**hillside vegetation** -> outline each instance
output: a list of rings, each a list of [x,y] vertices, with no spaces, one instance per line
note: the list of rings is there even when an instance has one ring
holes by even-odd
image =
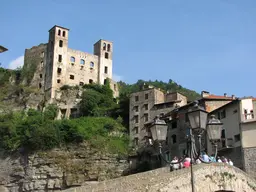
[[[31,150],[46,150],[71,143],[77,143],[86,141],[100,150],[104,150],[115,153],[123,154],[127,154],[129,150],[128,143],[129,113],[129,99],[131,93],[141,90],[144,84],[152,85],[164,91],[177,91],[187,96],[189,100],[193,100],[199,97],[199,94],[194,91],[184,88],[171,80],[167,83],[160,81],[147,81],[139,80],[134,84],[128,84],[119,81],[120,97],[116,99],[113,98],[113,93],[107,80],[107,85],[101,85],[95,84],[83,86],[83,93],[81,97],[80,107],[81,117],[74,119],[55,120],[58,110],[57,105],[50,105],[43,111],[45,112],[30,109],[25,111],[15,112],[9,110],[1,110],[0,119],[0,147],[10,151],[14,151],[23,148]],[[25,94],[29,97],[29,93],[33,92],[30,87],[21,84],[25,72],[21,70],[8,70],[0,67],[0,87],[2,91],[0,95],[0,103],[6,96],[14,94],[18,95]],[[74,87],[65,85],[60,89],[81,89],[78,86]],[[3,109],[3,105],[0,105],[0,108]]]

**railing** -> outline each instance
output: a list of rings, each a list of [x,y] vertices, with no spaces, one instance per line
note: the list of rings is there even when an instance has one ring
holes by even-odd
[[[245,120],[254,119],[254,113],[253,112],[251,113],[244,114],[244,116]]]
[[[221,149],[232,148],[234,143],[233,138],[222,138],[220,142],[218,144],[218,149]]]

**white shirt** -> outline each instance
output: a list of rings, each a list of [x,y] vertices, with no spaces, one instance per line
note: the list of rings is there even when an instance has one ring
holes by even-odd
[[[229,163],[229,165],[233,166],[233,162],[231,161],[227,162]]]

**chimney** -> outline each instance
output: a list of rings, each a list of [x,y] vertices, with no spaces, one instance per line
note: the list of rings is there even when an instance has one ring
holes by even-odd
[[[209,96],[211,94],[209,92],[205,91],[201,91],[201,97],[204,98]]]
[[[227,93],[224,93],[224,97],[227,97]]]
[[[235,99],[235,95],[232,95],[232,99],[234,100]]]

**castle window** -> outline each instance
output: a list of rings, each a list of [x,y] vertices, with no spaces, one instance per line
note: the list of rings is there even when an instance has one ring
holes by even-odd
[[[139,111],[139,107],[138,106],[134,106],[135,112],[138,112]]]
[[[148,110],[148,104],[144,104],[145,111],[146,110]]]
[[[138,137],[134,138],[134,145],[137,146],[138,144],[138,138],[136,138]]]
[[[60,74],[62,70],[61,68],[57,68],[57,73]]]
[[[74,75],[70,75],[70,79],[73,80],[74,80]]]
[[[60,83],[62,81],[59,79],[57,79],[57,83]]]
[[[58,34],[60,37],[61,33],[61,30],[58,30]]]
[[[109,43],[107,46],[107,51],[110,51],[111,49],[111,45]]]
[[[148,120],[148,113],[144,114],[144,122],[147,122]]]
[[[65,31],[63,31],[63,37],[65,37]]]
[[[39,88],[43,87],[42,86],[41,82],[40,84],[39,82]]]
[[[103,50],[106,50],[106,43],[103,43]]]
[[[137,114],[135,117],[134,115],[134,119],[135,123],[138,123],[139,119]]]
[[[70,62],[73,63],[75,62],[75,57],[71,56],[73,57],[70,57]]]
[[[93,80],[91,79],[89,79],[89,84],[93,84]]]
[[[116,92],[116,84],[114,84],[114,89]]]
[[[85,84],[83,82],[79,82],[79,85],[82,86]]]
[[[148,94],[145,94],[145,100],[149,99],[148,98]]]
[[[94,63],[92,62],[90,62],[90,68],[93,68],[94,67]]]
[[[63,41],[61,39],[59,42],[59,47],[63,47]]]
[[[106,52],[105,54],[105,58],[108,59],[109,58],[109,54]]]
[[[135,96],[135,101],[139,101],[139,96]]]
[[[171,136],[172,140],[172,144],[175,144],[177,142],[177,138],[175,134]]]
[[[107,80],[105,78],[104,80],[104,85],[108,84],[107,83]]]
[[[62,62],[62,55],[58,55],[58,62]]]
[[[108,67],[105,66],[104,73],[107,74],[108,72]]]
[[[40,74],[40,78],[42,78],[42,74]]]
[[[81,59],[80,62],[80,64],[84,65],[85,64],[85,60]]]

